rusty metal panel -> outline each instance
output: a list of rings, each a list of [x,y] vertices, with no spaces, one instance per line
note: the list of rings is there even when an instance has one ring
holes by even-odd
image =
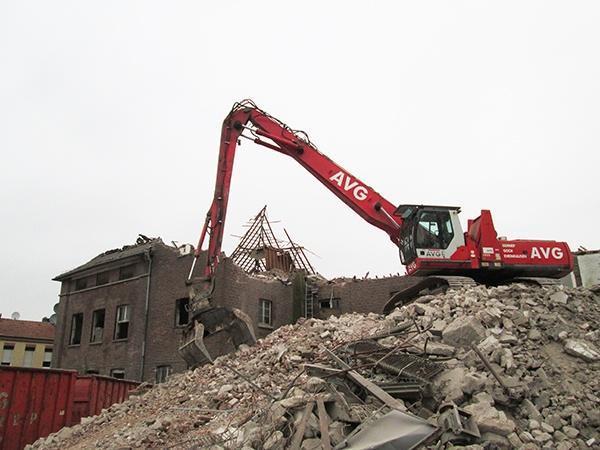
[[[26,445],[38,439],[58,430],[70,422],[71,415],[71,408],[73,397],[73,386],[76,375],[75,371],[10,367],[0,367],[0,449],[5,450],[21,449]]]
[[[122,402],[128,398],[129,392],[137,387],[139,383],[134,381],[119,379],[97,375],[87,375],[83,376],[78,376],[75,382],[75,392],[72,419],[70,423],[72,425],[79,423],[82,417],[92,416],[100,414],[103,408],[107,408],[113,404]]]

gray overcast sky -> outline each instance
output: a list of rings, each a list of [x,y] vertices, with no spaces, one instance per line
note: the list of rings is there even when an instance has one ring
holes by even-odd
[[[4,242],[0,268],[0,310],[5,318],[18,309],[23,318],[39,320],[56,303],[59,285],[49,279],[108,249],[134,242],[138,233],[195,244],[213,190],[221,122],[234,102],[247,97],[291,126],[307,131],[322,151],[396,204],[410,202],[461,205],[463,226],[483,208],[492,209],[498,233],[509,237],[566,240],[573,247],[598,248],[598,191],[600,100],[600,3],[593,1],[440,2],[268,1],[187,2],[123,1],[4,1],[0,1],[0,149],[2,156],[0,187],[0,229]],[[320,256],[311,259],[325,276],[402,273],[396,249],[384,233],[364,222],[292,160],[245,142],[237,154],[224,247],[230,253],[245,221],[267,203],[271,218],[281,220],[295,240]]]

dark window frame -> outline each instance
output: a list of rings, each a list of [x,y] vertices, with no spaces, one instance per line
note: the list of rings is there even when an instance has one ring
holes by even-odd
[[[128,264],[130,265],[123,266],[119,268],[119,280],[123,280],[130,279],[134,277],[135,277],[136,268],[136,264]]]
[[[164,364],[166,365],[160,365],[156,366],[155,373],[155,380],[156,384],[159,384],[167,381],[169,377],[172,373],[172,365],[168,365]]]
[[[124,368],[113,368],[112,370],[111,368],[109,373],[111,377],[119,379],[125,379],[125,373],[126,373]]]
[[[104,271],[96,274],[96,286],[100,286],[108,284],[110,281],[110,271]]]
[[[71,323],[69,341],[69,345],[72,346],[80,345],[83,332],[83,328],[84,314],[82,313],[74,313],[71,317]],[[79,328],[77,327],[76,320],[80,318]],[[79,334],[78,339],[74,339],[76,334]],[[77,342],[74,341],[77,340]]]
[[[82,290],[87,289],[88,285],[88,281],[87,277],[83,277],[74,280],[74,291],[78,291]]]
[[[189,302],[190,304],[189,298],[179,298],[181,299],[176,299],[175,304],[175,327],[179,328],[180,327],[184,327],[188,325],[190,320],[189,309]],[[185,316],[186,320],[182,321]]]
[[[120,304],[122,305],[117,305],[115,315],[115,325],[113,339],[117,341],[127,340],[129,336],[129,330],[131,311],[129,304]],[[126,319],[119,319],[119,312],[121,308],[126,308],[127,313],[126,314]],[[121,332],[123,325],[125,329],[125,337],[118,337],[121,335],[120,330]]]
[[[263,326],[272,327],[273,325],[273,304],[272,300],[261,298],[259,301],[259,325]],[[268,304],[268,314],[264,314],[267,312],[263,306]],[[268,315],[268,321],[264,320],[266,315]]]
[[[340,307],[340,302],[341,298],[339,297],[332,297],[330,298],[324,299],[320,299],[319,301],[319,305],[320,309],[339,309]]]
[[[92,319],[90,333],[90,343],[102,343],[104,336],[104,332],[106,321],[106,313],[105,308],[100,308],[102,309],[97,309],[93,311],[92,315]],[[102,312],[102,326],[96,326],[96,320],[99,312]],[[96,329],[101,329],[100,336],[96,336]]]

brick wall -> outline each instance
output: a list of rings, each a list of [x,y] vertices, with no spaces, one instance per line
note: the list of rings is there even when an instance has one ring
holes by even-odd
[[[405,288],[412,286],[417,282],[416,278],[401,276],[397,276],[378,279],[354,280],[337,280],[320,285],[319,290],[319,300],[324,302],[332,298],[338,300],[339,308],[322,308],[316,304],[314,310],[318,312],[317,317],[326,318],[330,315],[338,315],[353,312],[367,313],[369,312],[382,313],[385,305],[388,301],[393,293],[397,292]]]
[[[254,325],[256,337],[260,338],[265,336],[274,329],[294,321],[294,290],[291,283],[285,284],[281,281],[264,277],[250,276],[234,264],[232,260],[227,258],[222,261],[218,268],[215,285],[215,293],[213,301],[216,305],[239,309],[248,314]],[[265,326],[259,322],[259,307],[261,299],[270,301],[272,306],[272,326]]]
[[[146,347],[146,355],[144,367],[144,380],[154,381],[156,368],[160,366],[170,366],[175,373],[185,370],[187,365],[177,352],[183,328],[176,326],[176,299],[188,298],[188,289],[185,283],[192,261],[192,255],[180,257],[177,251],[171,247],[160,245],[155,247],[150,292],[150,298]]]

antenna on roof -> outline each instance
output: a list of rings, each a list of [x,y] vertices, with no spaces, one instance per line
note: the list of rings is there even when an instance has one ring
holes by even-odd
[[[20,318],[21,317],[19,312],[14,312],[11,314],[11,318],[14,320],[19,320]]]

